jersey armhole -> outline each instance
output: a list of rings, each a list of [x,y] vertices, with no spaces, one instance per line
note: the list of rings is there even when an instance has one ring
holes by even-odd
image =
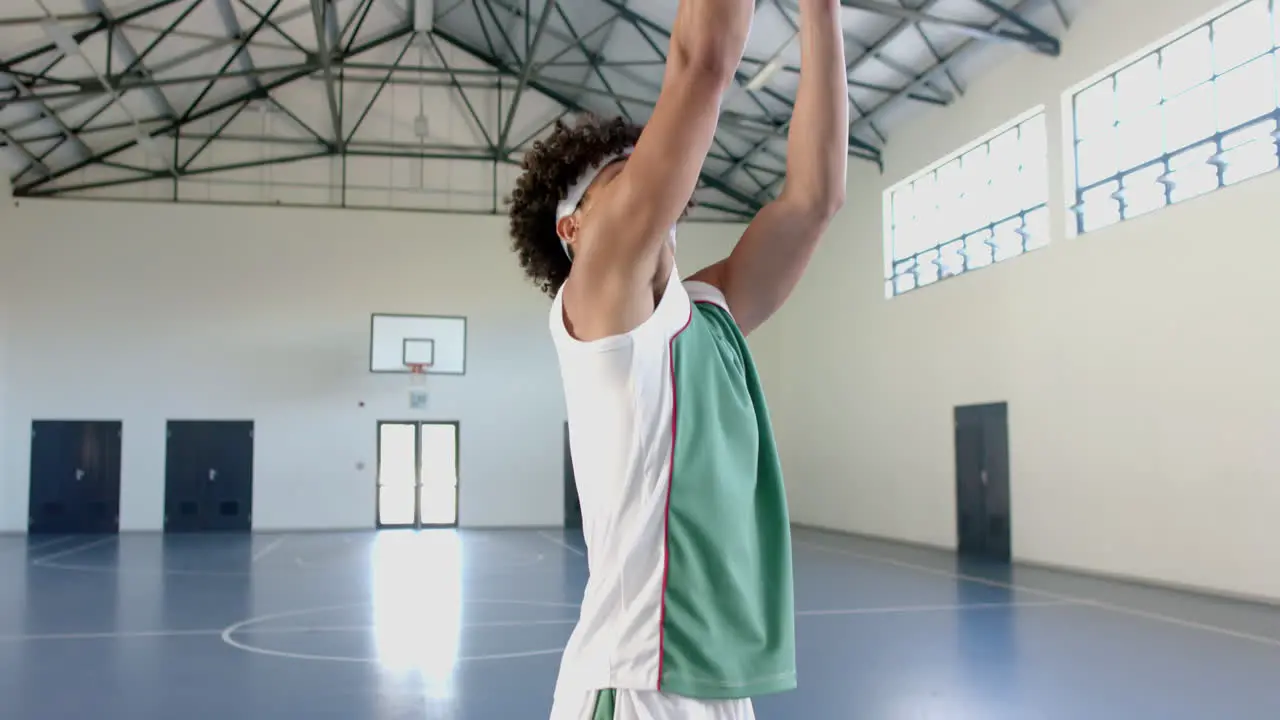
[[[702,281],[686,280],[683,284],[691,302],[696,303],[709,303],[717,306],[732,317],[731,311],[724,293],[718,287]]]
[[[671,277],[661,299],[650,316],[639,325],[628,332],[587,341],[577,339],[568,331],[563,304],[563,286],[557,294],[550,312],[550,329],[557,346],[590,352],[604,352],[631,345],[643,337],[660,337],[663,341],[676,334],[687,324],[692,310],[691,299],[678,279],[674,266]]]

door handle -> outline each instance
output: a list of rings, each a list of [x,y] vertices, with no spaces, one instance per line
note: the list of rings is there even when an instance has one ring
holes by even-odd
[[[210,482],[216,482],[217,470],[212,468],[208,472],[208,478]]]
[[[75,472],[75,480],[78,482],[82,481],[85,474],[84,470],[77,468]]]
[[[983,469],[980,473],[981,482],[984,486],[988,486],[988,473],[986,469]]]

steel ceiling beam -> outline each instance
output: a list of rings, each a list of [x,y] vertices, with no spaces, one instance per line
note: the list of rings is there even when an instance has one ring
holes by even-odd
[[[236,107],[234,111],[228,114],[212,133],[203,138],[193,138],[189,135],[187,139],[202,139],[201,144],[188,156],[186,160],[181,162],[178,168],[180,174],[187,172],[189,167],[213,141],[219,139],[225,130],[250,104],[253,100],[247,99]],[[172,134],[176,144],[182,137],[176,128]]]
[[[139,74],[127,71],[108,77],[110,88],[122,93],[129,91],[207,82],[211,80],[239,78],[258,78],[280,72],[292,72],[306,68],[319,72],[320,64],[308,62],[285,65],[257,66],[252,70],[229,70],[222,73],[203,73],[192,75],[158,78],[151,73]],[[508,74],[490,69],[439,67],[399,66],[382,63],[354,63],[338,62],[332,64],[333,69],[344,72],[350,70],[450,76],[449,85],[463,77],[487,78],[512,77]],[[66,85],[75,89],[34,92],[30,95],[15,94],[12,98],[0,99],[0,109],[12,104],[56,101],[76,98],[95,97],[107,91],[95,76],[69,80]],[[380,82],[380,77],[345,74],[344,82]]]
[[[534,67],[533,59],[536,55],[551,16],[557,5],[557,0],[543,0],[544,4],[539,17],[537,26],[531,39],[528,52],[524,58],[515,90],[497,143],[499,152],[505,151],[507,142],[519,105],[521,98],[533,75]]]
[[[75,90],[36,93],[7,100],[0,100],[0,109],[8,105],[24,102],[49,102],[65,99],[100,96],[110,89],[122,93],[134,90],[155,89],[186,84],[205,83],[221,79],[244,78],[255,78],[268,74],[279,72],[290,72],[302,69],[319,70],[318,64],[306,63],[289,65],[261,67],[246,71],[226,71],[222,73],[204,73],[193,75],[162,78],[154,78],[149,75],[117,75],[107,78],[109,84],[105,87],[95,78],[87,78],[77,82],[82,86]]]
[[[1060,41],[1055,37],[1038,26],[1030,22],[1020,14],[1009,9],[991,0],[973,0],[980,5],[994,13],[999,17],[1022,29],[1027,35],[1035,39],[1045,48],[1051,48],[1052,52],[1047,53],[1055,56],[1060,54]]]
[[[189,113],[145,133],[152,137],[166,135],[192,123],[236,106],[249,100],[270,98],[270,91],[300,79],[313,72],[314,68],[307,67],[283,75],[269,82],[203,108]],[[13,187],[15,196],[49,195],[69,191],[68,187],[41,189],[44,185],[90,165],[97,164],[137,145],[137,139],[131,139],[53,171],[50,176]],[[407,35],[410,31],[406,28],[397,28],[378,37],[352,47],[350,53],[344,53],[343,57],[355,56]],[[199,172],[208,172],[203,167]]]
[[[341,37],[345,37],[350,29],[350,37],[346,41],[343,47],[344,52],[348,52],[355,42],[373,5],[374,0],[362,0],[362,4],[355,8],[342,30]]]
[[[333,49],[330,43],[330,27],[332,19],[331,13],[332,5],[329,0],[310,0],[317,45],[317,56],[324,79],[325,91],[332,127],[334,140],[340,150],[345,143],[342,128],[342,115],[332,62]]]
[[[511,55],[512,60],[519,61],[521,56],[501,22],[498,18],[494,8],[493,0],[482,0],[483,3],[498,33]],[[523,23],[527,28],[527,21]]]
[[[878,116],[904,99],[910,90],[923,86],[934,76],[944,71],[959,59],[981,46],[980,41],[972,39],[963,42],[937,64],[916,76],[903,91],[888,97],[852,123],[851,133],[855,133],[863,129]],[[1009,9],[1015,13],[1024,12],[1042,0],[1021,0]]]
[[[144,57],[137,50],[122,30],[119,24],[115,24],[108,32],[108,38],[113,38],[125,52],[129,59],[126,68],[126,72],[135,69],[139,69],[143,75],[147,74],[145,68],[142,64]],[[171,117],[176,117],[177,113],[163,92],[153,88],[150,92],[151,96],[164,111]],[[116,21],[114,15],[106,6],[103,0],[85,0],[86,4],[108,21]],[[102,74],[107,77],[111,71],[110,45],[108,51],[107,67]],[[111,92],[119,103],[119,97],[113,89],[104,88],[104,91]],[[184,12],[180,17],[185,18],[188,12]],[[146,49],[153,49],[155,44]]]
[[[916,24],[914,27],[921,40],[933,57],[935,62],[940,62],[943,56],[922,25]],[[963,89],[955,76],[947,69],[945,75],[951,86],[958,95],[963,95]]]
[[[848,86],[855,89],[862,89],[888,95],[903,91],[903,86],[893,86],[854,80],[847,80]],[[909,93],[909,99],[932,105],[941,106],[949,105],[948,101],[936,97],[915,92]],[[797,74],[801,71],[799,65],[785,65],[779,68],[779,72]],[[757,58],[744,57],[742,62],[751,64],[761,67],[765,65],[767,61]]]
[[[334,16],[334,0],[309,0],[308,7],[275,14],[276,5],[262,14],[247,3],[253,0],[232,0],[244,4],[296,48],[303,49],[279,27],[286,17],[296,17],[309,12],[320,27],[333,20],[328,30],[317,27],[318,52],[307,54],[305,63],[267,68],[254,68],[251,61],[244,72],[229,71],[225,65],[221,73],[156,80],[142,63],[154,48],[175,32],[176,22],[167,27],[140,52],[131,47],[126,48],[128,65],[124,70],[106,74],[106,81],[55,78],[48,75],[49,67],[39,73],[16,70],[13,58],[7,66],[0,62],[0,72],[31,79],[26,96],[6,99],[0,89],[0,109],[15,102],[37,103],[55,114],[65,108],[54,108],[47,103],[65,98],[76,101],[108,91],[120,93],[136,90],[162,95],[159,87],[197,82],[209,83],[201,95],[186,112],[176,118],[177,126],[167,133],[149,130],[148,135],[174,135],[198,116],[208,118],[210,109],[197,107],[215,81],[239,76],[258,83],[271,73],[279,75],[268,87],[273,88],[292,82],[311,78],[325,83],[327,97],[330,101],[330,119],[335,121],[337,147],[322,146],[330,155],[340,155],[347,141],[338,125],[342,120],[340,102],[335,96],[338,84],[346,80],[380,83],[378,93],[387,85],[401,82],[397,74],[415,73],[421,76],[449,76],[448,85],[456,89],[491,146],[491,152],[465,158],[458,156],[450,159],[480,159],[497,162],[511,162],[511,154],[543,133],[562,113],[518,142],[513,142],[513,127],[523,93],[534,89],[560,104],[568,111],[587,111],[580,103],[583,94],[608,98],[627,116],[627,102],[651,107],[653,100],[618,94],[614,85],[624,77],[640,82],[639,74],[626,72],[632,65],[661,65],[662,61],[611,62],[587,45],[586,39],[611,27],[619,19],[628,20],[652,46],[647,30],[670,38],[670,32],[617,0],[601,0],[602,4],[614,10],[615,14],[580,35],[571,22],[571,15],[550,0],[538,12],[536,28],[530,13],[531,0],[470,0],[490,47],[490,52],[478,51],[468,43],[445,32],[435,32],[430,41],[438,36],[493,67],[492,71],[450,67],[440,52],[442,67],[404,67],[398,57],[394,65],[347,62],[373,5],[385,0],[347,0],[353,8],[345,21]],[[937,87],[936,83],[962,55],[968,54],[975,45],[992,41],[1019,42],[1045,54],[1058,54],[1061,45],[1056,38],[1024,18],[1021,11],[1038,0],[1023,0],[1012,8],[1005,8],[992,0],[973,0],[999,17],[998,22],[984,25],[954,21],[928,13],[935,0],[900,0],[902,5],[890,4],[892,0],[842,0],[843,6],[864,9],[900,19],[899,23],[845,67],[852,73],[871,58],[879,56],[886,45],[905,30],[922,24],[938,26],[964,33],[972,38],[945,56],[939,56],[936,49],[931,49],[938,61],[937,65],[922,72],[904,68],[909,81],[902,87],[849,80],[849,86],[884,94],[885,99],[869,108],[851,123],[851,155],[879,162],[879,149],[852,135],[865,129],[888,108],[904,100],[941,105],[951,100],[951,95]],[[771,158],[779,155],[769,145],[789,129],[790,121],[778,122],[794,104],[794,100],[770,89],[760,95],[778,103],[771,111],[754,92],[747,94],[763,111],[758,123],[750,114],[744,114],[745,125],[726,125],[723,140],[728,141],[738,136],[759,138],[756,143],[745,142],[741,147],[752,147],[745,155],[711,152],[708,157],[728,166],[728,170],[713,177],[705,170],[701,179],[702,186],[724,193],[745,208],[741,213],[758,208],[760,195],[774,187],[785,177],[781,171],[751,162],[755,152],[766,152]],[[471,76],[499,79],[505,75],[516,79],[504,89],[510,91],[515,86],[515,98],[508,107],[499,110],[495,133],[501,136],[496,144],[488,135],[485,122],[470,103],[461,78]],[[114,19],[107,13],[85,13],[79,19],[95,23],[73,34],[77,41],[104,32],[111,41],[123,40],[119,31],[128,21],[181,2],[186,17],[204,0],[157,0]],[[269,90],[259,87],[249,92],[241,106],[224,105],[220,110],[234,109],[234,114],[213,133],[213,137],[184,135],[205,142],[183,165],[184,170],[212,141],[222,137],[227,126],[254,98],[272,101]],[[561,67],[581,67],[604,86],[602,90],[582,82],[577,84],[540,76],[542,69]],[[497,9],[512,13],[524,20],[524,35],[519,51],[511,40],[520,33],[499,21]],[[15,195],[31,190],[38,194],[62,193],[66,188],[44,188],[51,177],[15,184]],[[232,60],[247,53],[248,39],[242,31],[221,42],[236,45]],[[553,9],[570,32],[568,38],[549,26],[548,17]],[[20,143],[32,143],[33,137],[16,138],[13,127],[0,140],[16,149]],[[87,164],[120,165],[107,160],[117,148],[89,157]],[[750,195],[738,188],[748,176],[762,187],[761,192]],[[556,54],[549,60],[537,61],[539,44],[548,46],[547,38],[557,39],[556,48],[543,48],[543,57],[553,50]],[[381,79],[376,76],[334,78],[335,73],[360,72],[386,74]],[[48,47],[25,53],[21,61],[25,62],[50,51]],[[461,9],[469,0],[454,0],[445,14]],[[774,177],[766,187],[753,173],[757,171]],[[583,60],[561,60],[567,52],[581,52]],[[210,50],[206,48],[183,54],[193,58],[208,55]],[[752,171],[739,177],[736,184],[728,181],[730,174],[744,170]],[[603,68],[616,69],[615,83],[610,83]],[[641,83],[644,88],[633,95],[648,95],[657,89]],[[72,137],[64,132],[47,134],[47,139]],[[52,171],[50,175],[65,176],[66,168]],[[70,128],[72,135],[94,129]],[[746,77],[740,75],[734,79],[741,87]],[[407,34],[408,30],[400,28],[390,34]],[[387,42],[386,35],[381,35],[375,44]],[[173,65],[169,62],[156,63],[156,68]],[[491,31],[500,34],[499,38],[489,39]],[[523,14],[516,8],[515,4],[524,4]],[[153,118],[146,121],[149,128],[157,121]],[[113,105],[109,102],[94,117]],[[132,123],[121,123],[117,129],[128,127]],[[263,27],[260,21],[251,36]],[[322,64],[325,57],[329,59],[328,68]],[[1047,0],[1060,9],[1057,0]],[[282,111],[296,119],[285,107]],[[790,73],[798,68],[783,68]],[[85,0],[87,4],[102,0]],[[84,166],[80,160],[72,165]],[[317,5],[323,11],[317,15]],[[718,137],[717,146],[723,148]]]
[[[798,40],[801,33],[800,23],[791,17],[791,12],[784,8],[779,1],[775,0],[775,6],[793,30],[794,34],[791,42]],[[848,102],[859,115],[864,112],[862,105],[855,97],[850,83],[846,75],[845,82],[846,88],[845,92]],[[847,50],[848,39],[842,32],[842,42]],[[885,138],[876,130],[876,135],[883,144]],[[771,186],[762,188],[762,191],[768,191]]]
[[[357,36],[365,18],[374,0],[359,0],[356,6],[348,17],[347,21],[343,23],[338,35],[338,45],[343,48],[347,47]],[[347,37],[350,32],[351,38]]]
[[[877,0],[840,0],[843,7],[861,10],[889,17],[920,24],[929,24],[947,28],[975,39],[1022,44],[1039,53],[1054,56],[1060,54],[1060,45],[1056,39],[1042,33],[1018,32],[938,17],[919,10],[915,10]]]
[[[236,0],[239,4],[253,15],[265,21],[274,33],[283,39],[294,49],[309,57],[314,53],[303,46],[296,38],[284,31],[279,22],[256,8],[247,0]],[[239,23],[236,19],[229,0],[221,0],[222,6],[230,19],[228,25],[234,24],[237,30],[230,39],[234,40],[240,37]]]
[[[71,33],[72,38],[80,45],[87,39],[99,33],[113,29],[118,26],[184,0],[156,0],[156,1],[120,15],[113,22],[101,17],[92,27]],[[55,43],[50,42],[8,60],[9,64],[15,66],[27,61],[58,49]]]
[[[514,145],[513,149],[518,150],[524,147],[525,145],[539,136],[545,131],[564,118],[570,111],[567,107],[564,109],[524,138],[519,142]]]
[[[42,153],[41,160],[45,159],[65,143],[81,132],[94,120],[114,104],[114,100],[105,103],[68,133],[68,129],[59,114],[82,104],[86,100],[77,100],[67,105],[56,108],[41,101],[40,104],[53,114],[52,121],[58,126],[63,135],[54,146]],[[75,32],[71,35],[78,43],[98,32],[111,31],[127,23],[174,4],[175,0],[162,0],[117,17],[113,23],[104,19],[96,26],[88,31]],[[40,121],[42,114],[8,128],[11,133]],[[170,31],[202,0],[193,0],[191,7],[173,23],[169,27]],[[64,57],[60,52],[58,57],[43,70],[41,76],[46,73]],[[185,58],[181,56],[167,62],[166,64],[185,62]],[[37,56],[46,51],[47,46],[32,52]],[[24,55],[9,62],[19,62]],[[37,95],[32,91],[29,95]],[[142,54],[148,54],[149,49]]]
[[[559,59],[575,49],[579,48],[577,43],[565,42],[564,46],[549,58],[536,64],[536,71],[540,72],[547,67],[557,67],[569,63],[562,63]],[[620,17],[616,14],[603,20],[586,32],[581,34],[578,39],[584,47],[588,39],[601,31],[610,28]],[[593,58],[589,55],[582,61],[575,61],[589,65]],[[510,8],[500,4],[499,6],[510,11]],[[556,33],[552,32],[552,36],[556,38]]]
[[[432,34],[456,47],[480,61],[507,72],[516,72],[506,62],[475,47],[465,40],[450,33],[437,25]],[[700,177],[706,186],[720,192],[745,206],[744,215],[751,214],[759,210],[759,203],[744,193],[704,171]],[[539,92],[563,107],[575,112],[590,112],[574,100],[543,84],[536,77],[528,79],[528,87]],[[505,148],[501,154],[504,158],[509,155],[510,148]]]
[[[463,102],[466,109],[477,126],[486,142],[496,154],[500,154],[499,145],[489,132],[466,91],[455,70],[448,62],[443,52],[433,35],[426,35],[433,51],[444,68],[449,73],[451,83]],[[501,84],[499,79],[498,91],[500,101]]]
[[[48,166],[38,157],[27,148],[24,143],[17,140],[0,128],[0,146],[7,145],[15,149],[27,162],[29,168],[34,168],[39,172],[47,176],[52,172]],[[22,172],[25,173],[26,169]]]
[[[98,68],[96,63],[84,50],[82,45],[73,41],[68,45],[65,38],[60,38],[54,30],[60,30],[65,36],[66,32],[59,24],[52,27],[46,27],[44,32],[63,48],[63,56],[75,55],[85,64],[104,87],[111,100],[97,112],[101,112],[115,104],[131,120],[135,135],[140,141],[148,139],[134,114],[129,107],[123,104],[122,97],[110,87],[103,72],[110,72],[116,32],[115,28],[107,30],[106,69]],[[176,155],[171,159],[163,156],[163,152],[149,143],[143,143],[165,166],[164,171],[177,179]],[[175,112],[164,96],[160,93],[159,104],[171,118],[175,116]],[[95,151],[77,134],[74,139],[91,157]],[[110,23],[116,19],[103,5],[99,5],[100,15]],[[120,43],[136,58],[137,53],[123,36]],[[59,115],[51,118],[71,135]],[[46,11],[51,22],[57,23],[56,18],[43,3],[39,3]]]
[[[230,15],[229,28],[241,38],[232,53],[220,67],[217,72],[219,76],[227,70],[243,53],[251,40],[264,28],[269,17],[280,5],[283,0],[275,0],[266,12],[248,33],[239,32],[238,24],[234,18],[234,12]],[[200,103],[211,90],[218,80],[216,77],[210,80],[182,114],[182,119],[186,120],[191,117],[198,107]],[[252,70],[251,66],[245,69]]]
[[[45,16],[20,16],[16,17],[0,17],[0,27],[14,27],[30,25],[41,25],[49,19]],[[69,14],[62,14],[58,16],[60,21],[71,21],[102,20],[101,16],[96,13],[73,13]]]
[[[168,25],[159,31],[156,36],[144,49],[142,53],[138,54],[134,58],[120,75],[127,76],[133,71],[143,69],[143,63],[155,48],[175,31],[187,18],[195,10],[199,7],[203,0],[191,0],[188,6]],[[149,70],[144,70],[141,75],[151,75]]]
[[[914,24],[904,20],[897,23],[866,48],[862,55],[847,61],[846,68],[846,75],[854,75],[872,59],[885,62],[884,50]],[[944,102],[950,102],[952,98],[951,94],[926,82],[925,87]],[[921,12],[929,11],[939,0],[924,0],[916,9]],[[913,80],[915,76],[914,70],[901,73],[909,81]],[[894,65],[890,64],[885,66],[893,69]]]
[[[347,137],[343,140],[344,146],[350,143],[386,87],[394,71],[395,64],[398,64],[413,44],[414,37],[410,35],[397,55],[392,66],[385,71],[382,81],[376,89],[361,113],[353,124]]]
[[[583,39],[578,34],[564,10],[557,5],[556,10],[561,20],[573,38],[576,45],[589,63],[590,71],[601,83],[609,94],[613,96],[614,101],[620,112],[628,121],[632,121],[631,113],[627,109],[602,71],[595,63],[595,56],[586,45]],[[532,57],[527,58],[527,63],[532,63]]]
[[[84,135],[130,128],[135,124],[131,121],[124,121],[78,130],[77,134]],[[25,136],[16,139],[23,143],[29,144],[33,143],[53,141],[64,137],[61,132],[53,132],[39,135]],[[154,125],[166,122],[168,118],[160,116],[140,120],[139,125]]]
[[[47,166],[44,162],[63,142],[70,141],[80,146],[85,153],[91,155],[93,151],[78,134],[64,122],[59,114],[45,102],[37,100],[37,108],[41,115],[55,125],[62,135],[62,139],[51,148],[40,155],[37,159],[41,165]],[[22,95],[32,95],[31,91],[21,81],[11,77],[10,81]],[[35,165],[29,165],[12,178],[14,186],[29,170],[34,169]],[[45,173],[46,178],[52,177],[53,173]]]

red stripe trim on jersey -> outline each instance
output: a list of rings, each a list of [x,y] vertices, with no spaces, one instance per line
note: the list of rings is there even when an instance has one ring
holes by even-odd
[[[691,302],[689,317],[683,327],[669,339],[669,370],[672,392],[671,429],[671,446],[668,473],[668,485],[664,516],[664,545],[661,610],[660,615],[660,631],[657,691],[662,690],[664,660],[665,656],[665,622],[667,598],[667,591],[670,563],[669,521],[670,517],[671,493],[674,471],[674,463],[676,451],[677,396],[676,387],[676,377],[674,357],[674,342],[691,324],[694,308]]]

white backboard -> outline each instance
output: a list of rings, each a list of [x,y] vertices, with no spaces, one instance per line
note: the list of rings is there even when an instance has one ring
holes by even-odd
[[[431,362],[430,374],[465,374],[466,347],[466,317],[389,314],[372,315],[370,347],[370,372],[408,372],[406,362]]]

